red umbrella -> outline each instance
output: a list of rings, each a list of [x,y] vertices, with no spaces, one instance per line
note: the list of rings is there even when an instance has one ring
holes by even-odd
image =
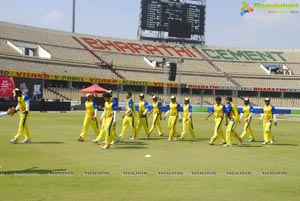
[[[107,91],[107,90],[101,87],[96,84],[93,84],[93,85],[87,88],[79,90],[81,91],[79,92],[86,93],[94,93],[94,94],[96,93],[101,94]]]

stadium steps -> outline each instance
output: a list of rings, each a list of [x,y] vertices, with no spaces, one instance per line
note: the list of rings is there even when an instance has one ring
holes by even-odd
[[[57,96],[58,96],[64,99],[65,100],[71,100],[71,99],[63,94],[62,94],[59,92],[54,89],[56,88],[52,88],[48,87],[50,88],[45,88],[45,89],[54,94]]]
[[[95,58],[99,60],[101,64],[105,64],[108,68],[110,70],[118,77],[122,79],[124,79],[126,78],[114,69],[113,65],[108,63],[102,59],[96,54],[82,43],[81,41],[76,38],[77,37],[72,36],[72,38],[76,41],[85,49],[92,54]]]
[[[206,61],[218,72],[223,72],[224,75],[226,79],[236,86],[238,87],[242,87],[242,85],[235,80],[229,76],[227,72],[224,72],[216,65],[203,54],[202,53],[201,51],[200,51],[195,47],[192,48],[199,54],[202,59]]]

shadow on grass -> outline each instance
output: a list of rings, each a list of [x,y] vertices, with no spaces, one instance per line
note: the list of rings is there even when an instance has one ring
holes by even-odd
[[[148,149],[148,147],[142,146],[117,146],[116,149]]]
[[[1,171],[2,174],[7,175],[41,175],[39,174],[43,175],[44,173],[44,175],[52,173],[59,172],[63,173],[66,172],[67,169],[51,169],[53,170],[47,169],[40,169],[37,167],[33,167],[31,168],[20,170],[3,171]]]
[[[272,146],[299,146],[299,144],[288,144],[280,143],[282,144],[278,143],[274,143],[276,144],[272,144]]]
[[[33,144],[65,144],[65,142],[32,142],[30,143],[18,143],[18,145],[24,145],[25,144],[27,145],[30,144],[28,145]]]
[[[241,146],[237,146],[240,147],[250,148],[253,147],[251,148],[264,147],[261,145],[248,145],[244,144]]]
[[[138,145],[143,146],[141,145],[145,145],[148,143],[137,141],[121,141],[117,143],[119,144],[117,145]]]

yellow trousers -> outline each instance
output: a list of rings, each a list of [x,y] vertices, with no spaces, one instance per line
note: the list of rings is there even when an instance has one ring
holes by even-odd
[[[255,139],[252,129],[250,125],[251,121],[251,119],[247,121],[245,120],[244,128],[242,133],[240,137],[243,138],[247,133],[248,132],[250,140],[251,139]]]
[[[230,120],[226,129],[226,143],[230,145],[232,145],[231,136],[233,136],[241,142],[241,138],[238,135],[235,130],[237,126],[238,122],[238,120]]]
[[[147,117],[139,117],[137,124],[136,131],[136,137],[138,137],[141,127],[142,128],[143,126],[146,136],[149,136],[149,129],[148,124]]]
[[[222,142],[226,142],[223,131],[223,118],[215,118],[215,123],[214,134],[211,139],[210,142],[214,143],[218,137],[220,137]]]
[[[116,132],[115,130],[115,126],[113,126],[113,117],[107,117],[109,118],[104,118],[103,123],[103,133],[105,136],[105,146],[108,147],[110,146],[110,142],[114,141],[115,143],[117,140]]]
[[[158,129],[158,131],[160,136],[163,135],[162,129],[160,121],[160,115],[158,114],[153,114],[152,126],[151,127],[149,131],[149,134],[150,136],[153,131],[155,127],[156,125]]]
[[[90,125],[91,125],[96,136],[99,134],[99,131],[97,119],[93,120],[92,120],[89,118],[85,118],[84,121],[83,126],[81,131],[80,136],[82,139],[85,139],[85,137]]]
[[[178,133],[176,129],[176,125],[178,117],[176,116],[169,116],[168,123],[168,127],[170,131],[169,134],[169,139],[171,139],[175,136],[176,138],[178,135]]]
[[[24,114],[20,114],[19,126],[18,131],[14,138],[14,140],[18,141],[20,137],[22,134],[23,132],[25,136],[25,140],[31,139],[30,136],[30,134],[28,129],[28,125],[29,111],[26,115]]]
[[[100,141],[99,142],[103,141],[105,137],[104,130],[104,120],[101,125],[101,127],[98,135],[96,139],[96,141]]]
[[[189,130],[191,135],[192,135],[193,138],[195,138],[195,135],[193,125],[192,118],[183,118],[183,129],[181,135],[182,138],[186,138],[185,137],[187,130]]]
[[[125,132],[128,125],[130,125],[132,132],[132,137],[135,137],[136,136],[136,132],[134,118],[133,116],[129,117],[131,116],[125,116],[123,120],[123,123],[121,132],[122,133],[118,136],[123,137],[125,136]]]
[[[272,124],[273,123],[269,121],[267,122],[263,122],[264,142],[269,142],[274,140],[274,135],[273,137],[271,130]]]

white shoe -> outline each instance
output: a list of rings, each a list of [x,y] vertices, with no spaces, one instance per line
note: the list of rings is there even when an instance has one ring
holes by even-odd
[[[233,145],[227,144],[222,145],[225,147],[231,147]]]
[[[100,142],[96,140],[92,140],[92,142],[99,145],[100,143]]]
[[[130,137],[130,140],[136,140],[136,138],[134,137]]]
[[[268,142],[263,142],[262,145],[264,145],[268,144]]]
[[[209,141],[208,144],[211,145],[215,145],[213,142]]]
[[[13,144],[17,144],[18,142],[16,140],[12,139],[13,140],[8,141]]]
[[[31,143],[31,140],[30,139],[26,139],[21,142],[23,143]]]
[[[105,150],[109,148],[109,146],[104,146],[100,149]]]
[[[143,139],[147,140],[151,137],[147,136]]]
[[[271,144],[275,144],[275,141],[271,140],[270,143]]]
[[[247,141],[249,142],[255,142],[255,139],[252,139],[252,138]]]
[[[110,144],[111,145],[115,145],[117,143],[115,141],[111,141]]]
[[[218,144],[223,145],[228,144],[225,142],[221,142]]]
[[[168,140],[168,141],[172,141],[169,137]]]
[[[238,146],[242,146],[243,144],[243,142],[241,140],[238,144]]]
[[[124,139],[124,137],[122,136],[118,136],[118,140]]]

